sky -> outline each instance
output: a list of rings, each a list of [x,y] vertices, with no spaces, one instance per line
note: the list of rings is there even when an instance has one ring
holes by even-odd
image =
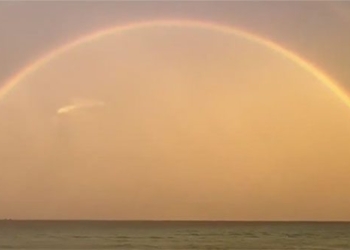
[[[322,81],[296,63],[263,44],[235,33],[228,34],[217,30],[184,23],[181,28],[163,25],[138,28],[97,38],[67,50],[22,79],[0,102],[0,149],[0,204],[0,218],[27,219],[133,219],[174,220],[350,220],[349,162],[350,110]],[[333,78],[346,90],[350,88],[349,81],[350,51],[346,50],[350,37],[348,30],[350,5],[345,2],[332,3],[328,2],[184,2],[0,2],[0,9],[0,81],[4,87],[10,78],[27,65],[58,47],[76,40],[81,36],[124,24],[155,20],[196,20],[236,27],[256,36],[267,38],[302,57]]]

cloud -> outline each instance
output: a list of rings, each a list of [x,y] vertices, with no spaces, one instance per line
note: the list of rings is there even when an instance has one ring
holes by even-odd
[[[78,111],[82,109],[87,109],[96,107],[100,107],[105,106],[105,103],[102,101],[93,100],[85,99],[77,99],[73,101],[72,104],[68,105],[62,107],[57,110],[57,114],[60,115],[66,114]]]

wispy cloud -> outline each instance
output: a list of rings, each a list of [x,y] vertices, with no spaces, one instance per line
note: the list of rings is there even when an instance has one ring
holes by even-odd
[[[105,106],[105,103],[102,101],[93,100],[87,99],[76,99],[71,103],[73,104],[67,105],[62,107],[57,110],[57,114],[60,115],[69,113],[77,111],[82,109],[86,109],[90,108],[97,107]]]

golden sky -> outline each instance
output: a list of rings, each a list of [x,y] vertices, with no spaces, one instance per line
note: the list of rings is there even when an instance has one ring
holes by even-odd
[[[109,35],[73,48],[43,66],[24,79],[0,102],[0,144],[1,174],[0,205],[0,217],[36,219],[204,219],[215,220],[350,220],[350,191],[348,183],[350,155],[350,109],[316,77],[295,63],[263,45],[236,35],[195,27],[147,27]]]

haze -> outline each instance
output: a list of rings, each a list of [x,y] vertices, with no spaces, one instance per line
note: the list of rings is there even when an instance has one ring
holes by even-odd
[[[26,78],[1,101],[0,145],[1,171],[6,174],[0,175],[0,205],[0,217],[35,219],[199,219],[221,220],[349,220],[350,203],[348,183],[350,154],[348,144],[350,140],[350,110],[340,100],[309,72],[270,49],[241,37],[192,27],[174,28],[160,27],[139,29],[104,37],[93,42],[82,44],[50,62]],[[68,115],[56,116],[58,109],[69,104],[74,96],[105,103],[99,108],[76,109]]]

